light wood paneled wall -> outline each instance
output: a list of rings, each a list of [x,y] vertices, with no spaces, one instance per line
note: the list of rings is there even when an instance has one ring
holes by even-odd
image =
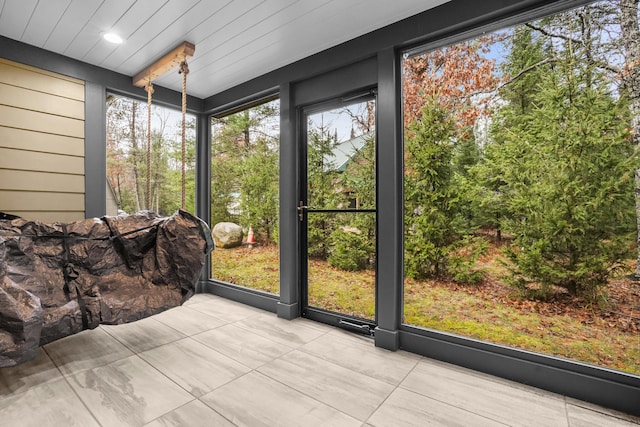
[[[85,185],[84,154],[85,87],[83,81],[71,78],[0,58],[0,211],[17,215],[30,219],[66,222],[84,218]]]

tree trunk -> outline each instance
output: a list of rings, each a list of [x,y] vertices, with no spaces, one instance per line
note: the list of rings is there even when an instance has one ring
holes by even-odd
[[[117,192],[118,196],[117,205],[119,210],[122,209],[122,190],[120,178],[120,174],[118,174],[116,175],[117,183]]]
[[[243,130],[243,135],[245,146],[244,145],[245,151],[248,151],[250,146],[251,141],[250,140],[250,126],[251,128],[250,121],[249,111],[248,109],[243,112],[245,119],[245,126]]]
[[[625,52],[625,63],[622,75],[622,84],[630,100],[629,106],[631,114],[631,128],[632,142],[636,147],[640,147],[640,31],[638,25],[638,0],[620,0],[620,23],[622,34],[622,40]],[[640,169],[635,171],[635,200],[637,220],[637,237],[638,249],[637,264],[635,272],[636,277],[640,278]]]

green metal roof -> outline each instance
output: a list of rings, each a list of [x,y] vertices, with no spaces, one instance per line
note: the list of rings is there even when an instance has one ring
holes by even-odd
[[[331,154],[325,157],[325,164],[328,170],[333,170],[339,172],[344,172],[348,164],[360,150],[364,147],[368,140],[372,139],[373,133],[369,132],[341,143],[334,147]]]

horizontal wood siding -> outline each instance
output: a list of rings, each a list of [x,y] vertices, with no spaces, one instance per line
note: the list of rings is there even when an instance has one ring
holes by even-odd
[[[58,135],[69,136],[80,139],[84,139],[84,120],[80,120],[72,118],[18,108],[4,105],[0,105],[0,126],[9,127],[28,130],[41,133],[49,133]]]
[[[6,84],[31,90],[59,96],[65,98],[75,99],[84,103],[84,82],[80,80],[68,77],[4,59],[0,57],[0,75],[2,75],[2,82]]]
[[[38,171],[43,171],[55,173],[79,175],[84,175],[84,162],[83,157],[62,155],[58,154],[5,148],[0,147],[0,168],[4,169]],[[8,185],[14,185],[2,182],[0,188],[11,189]]]
[[[84,218],[85,195],[84,144],[84,99],[85,89],[82,81],[9,61],[0,58],[0,211],[10,213],[31,219],[67,222]]]
[[[30,151],[52,153],[71,156],[84,157],[84,140],[72,137],[34,132],[27,130],[4,127],[0,127],[0,146],[4,148],[10,148]]]
[[[51,173],[35,171],[0,169],[0,182],[7,182],[12,179],[13,183],[11,191],[42,191],[58,193],[62,188],[66,192],[78,194],[84,194],[85,190],[84,176],[58,173]]]
[[[56,212],[50,211],[12,211],[11,213],[18,216],[32,220],[37,220],[47,222],[67,222],[77,221],[79,218],[77,212],[67,211],[60,211]]]
[[[84,194],[80,193],[72,194],[73,193],[49,192],[23,191],[10,191],[0,190],[0,203],[7,208],[8,212],[20,210],[25,211],[49,211],[53,212],[70,211],[69,206],[83,206],[84,202]],[[46,209],[41,208],[46,207]]]

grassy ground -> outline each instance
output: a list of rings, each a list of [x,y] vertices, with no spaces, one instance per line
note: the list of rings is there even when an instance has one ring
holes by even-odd
[[[277,247],[264,247],[256,246],[252,248],[245,246],[228,249],[217,249],[212,252],[212,277],[219,280],[238,285],[275,294],[279,294],[279,257]]]
[[[548,302],[522,300],[511,289],[490,276],[483,285],[468,287],[444,282],[407,280],[405,284],[404,323],[453,333],[478,339],[640,374],[640,332],[637,328],[637,307],[640,284],[626,281],[615,283],[619,300],[630,300],[633,308],[621,314],[615,311],[604,311],[598,308],[585,308],[583,302],[563,294]],[[310,267],[310,305],[369,319],[374,318],[374,272],[348,272],[335,269],[320,261],[312,261]],[[217,279],[278,294],[278,248],[256,246],[214,251],[212,258],[212,276]]]
[[[581,314],[577,318],[572,314],[576,312],[555,314],[541,313],[538,307],[542,303],[526,305],[507,302],[494,298],[485,298],[486,294],[434,283],[408,283],[405,290],[405,323],[450,332],[469,337],[533,351],[567,358],[635,373],[640,373],[640,338],[637,333],[622,331],[609,325],[607,319]]]

